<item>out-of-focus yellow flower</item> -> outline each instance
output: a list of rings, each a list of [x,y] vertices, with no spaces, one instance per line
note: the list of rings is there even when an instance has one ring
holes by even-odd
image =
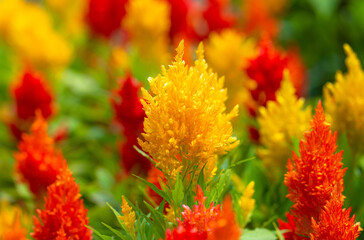
[[[260,130],[259,130],[261,142],[263,146],[259,148],[257,152],[266,167],[273,167],[272,173],[280,174],[285,168],[288,158],[291,157],[293,148],[294,148],[292,138],[301,139],[305,131],[309,128],[309,124],[311,117],[311,107],[304,109],[304,99],[297,99],[294,88],[290,79],[287,69],[284,73],[284,78],[281,84],[281,88],[276,92],[276,101],[269,101],[266,107],[261,107],[259,110],[258,122],[260,126]]]
[[[238,176],[234,174],[233,176],[232,174],[232,180],[237,190],[241,195],[240,199],[239,200],[239,205],[241,209],[243,218],[243,225],[240,227],[244,228],[247,223],[249,222],[250,218],[255,206],[255,199],[253,199],[254,191],[255,193],[254,186],[255,185],[254,181],[252,181],[247,185],[245,186],[244,184]]]
[[[120,219],[123,223],[125,227],[131,235],[135,237],[135,234],[134,227],[136,220],[135,213],[123,196],[122,197],[122,204],[121,209],[122,207],[122,214],[124,215],[119,217]]]
[[[257,53],[256,43],[254,39],[245,37],[234,29],[228,29],[218,33],[212,33],[209,38],[206,48],[206,59],[208,63],[219,75],[224,76],[229,95],[229,107],[233,106],[239,103],[244,103],[248,95],[247,86],[249,79],[243,70],[247,67],[248,59],[254,57]]]
[[[84,22],[86,8],[88,7],[86,5],[87,1],[85,0],[44,0],[47,5],[55,14],[59,19],[58,19],[63,29],[62,29],[66,34],[70,36],[74,36],[80,34],[85,28],[85,20]]]
[[[344,49],[347,55],[346,62],[348,72],[345,74],[339,71],[336,74],[336,83],[329,83],[324,87],[323,96],[324,94],[326,112],[328,116],[328,121],[332,122],[332,128],[340,133],[346,132],[350,144],[355,151],[359,151],[364,144],[364,97],[363,93],[364,85],[364,74],[359,60],[349,45],[345,44]]]
[[[224,154],[237,146],[239,142],[232,134],[232,126],[230,120],[238,114],[238,105],[229,113],[225,113],[225,102],[227,98],[227,91],[223,87],[223,78],[218,78],[217,74],[212,72],[204,60],[203,46],[201,42],[196,52],[197,58],[193,67],[188,67],[183,60],[184,46],[182,41],[178,46],[175,61],[166,69],[162,66],[162,74],[154,78],[149,78],[151,93],[142,88],[143,96],[142,103],[147,116],[144,122],[144,140],[139,139],[140,146],[155,159],[165,175],[168,181],[175,178],[178,172],[190,173],[195,169],[200,170],[206,163],[205,176],[210,177],[215,167],[216,155]]]
[[[165,218],[166,218],[168,222],[175,223],[176,223],[176,218],[175,213],[172,207],[170,206],[165,209],[166,211]]]
[[[155,61],[159,64],[165,64],[169,61],[168,42],[168,36],[170,25],[170,9],[167,1],[157,0],[132,0],[134,1],[129,1],[126,7],[126,15],[123,22],[123,26],[130,34],[132,43],[137,49],[141,57],[152,62]]]
[[[9,11],[9,8],[16,6],[10,14],[7,14],[7,20],[3,20],[3,17],[0,17],[0,25],[1,33],[9,44],[20,58],[28,64],[34,65],[38,67],[61,67],[67,64],[70,60],[72,51],[68,43],[59,34],[54,31],[51,19],[44,10],[37,4],[24,1],[14,0],[4,0],[0,2],[0,13]],[[7,5],[9,1],[11,4]]]
[[[254,185],[255,185],[254,181],[251,181],[245,188],[241,197],[239,201],[239,204],[241,208],[244,221],[244,226],[247,224],[254,209],[255,205],[255,199],[253,199],[254,192]]]
[[[129,69],[130,67],[130,63],[128,54],[125,50],[125,48],[117,46],[118,47],[114,47],[111,52],[111,56],[109,62],[111,68],[113,69],[120,70],[118,69],[125,71]]]
[[[4,201],[0,202],[0,239],[3,240],[26,240],[27,230],[24,228],[23,223],[31,224],[30,223],[30,219],[25,216],[21,216],[21,209],[17,207],[13,206],[11,206],[7,201]]]

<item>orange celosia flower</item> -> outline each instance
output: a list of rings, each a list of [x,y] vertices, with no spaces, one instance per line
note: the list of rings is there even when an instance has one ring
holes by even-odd
[[[12,206],[6,201],[1,201],[0,204],[0,239],[3,240],[26,240],[27,230],[24,225],[27,225],[23,223],[27,223],[29,219],[28,219],[26,215],[22,213],[20,208],[16,206]]]
[[[343,179],[346,169],[342,169],[343,164],[341,161],[342,155],[342,151],[338,153],[333,153],[337,150],[336,139],[336,132],[333,134],[330,130],[330,125],[325,121],[325,117],[320,101],[316,109],[316,113],[311,123],[311,131],[305,133],[304,138],[300,142],[299,151],[300,157],[293,152],[293,159],[288,161],[287,166],[288,172],[286,173],[284,182],[288,189],[288,193],[287,197],[294,202],[291,210],[292,214],[295,218],[296,226],[296,233],[308,237],[312,231],[311,222],[311,217],[318,219],[321,210],[332,197],[332,192],[338,192],[340,201],[343,201],[344,197],[342,194],[343,188]]]
[[[36,114],[36,119],[31,127],[31,133],[28,135],[23,135],[23,139],[18,146],[19,152],[14,155],[16,161],[15,166],[16,171],[20,174],[21,181],[28,183],[30,189],[36,196],[40,197],[41,193],[46,191],[47,186],[54,182],[61,169],[67,166],[66,160],[63,157],[62,153],[54,147],[54,141],[47,133],[47,125],[39,110]]]
[[[212,229],[211,234],[208,235],[208,240],[217,240],[226,239],[226,236],[228,236],[230,240],[239,239],[240,237],[240,230],[239,226],[236,221],[235,214],[233,210],[231,198],[225,198],[222,210],[220,214],[214,222],[212,222]]]
[[[363,230],[360,226],[360,223],[355,223],[355,214],[350,219],[351,208],[347,209],[343,209],[343,202],[337,197],[333,197],[321,211],[319,221],[316,222],[315,219],[312,219],[312,225],[313,231],[310,235],[311,240],[354,240],[359,237],[360,232]]]
[[[91,238],[92,232],[85,226],[88,225],[87,209],[84,207],[79,188],[74,179],[70,170],[66,168],[57,176],[57,181],[47,188],[47,196],[45,199],[45,210],[37,210],[38,218],[34,217],[34,223],[33,232],[31,235],[34,239],[39,240],[60,239],[58,240],[75,239],[86,240]]]

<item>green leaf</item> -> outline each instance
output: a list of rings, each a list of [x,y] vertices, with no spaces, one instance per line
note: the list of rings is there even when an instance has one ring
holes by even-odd
[[[164,199],[170,204],[172,204],[172,202],[170,198],[165,192],[161,190],[153,184],[142,178],[136,175],[132,175],[134,176],[143,182],[151,188],[159,195]]]
[[[124,225],[122,221],[120,220],[121,214],[114,209],[109,203],[106,203],[111,210],[112,210],[118,221],[118,222],[123,229],[127,232],[127,230],[126,230]]]
[[[234,162],[229,168],[230,169],[234,168],[239,165],[246,162],[251,161],[256,159],[255,155],[254,157],[253,155],[252,157],[245,159]]]
[[[144,202],[149,210],[150,210],[153,220],[153,225],[152,225],[155,229],[156,230],[155,233],[158,234],[157,238],[164,238],[164,237],[166,230],[166,224],[164,216],[158,211],[151,206],[151,205],[144,201]]]
[[[182,204],[184,197],[184,190],[183,183],[181,179],[180,174],[178,174],[177,177],[176,183],[172,192],[172,197],[176,207],[180,207]]]
[[[271,231],[267,229],[260,228],[256,228],[258,229],[252,230],[245,229],[244,232],[243,237],[242,235],[241,240],[276,240],[277,238],[275,234]]]
[[[117,236],[121,239],[124,240],[130,240],[131,238],[127,236],[122,234],[120,231],[113,228],[105,223],[102,223],[102,224],[115,234]]]
[[[95,229],[90,226],[85,226],[88,228],[92,230],[94,234],[95,234],[103,240],[113,240],[113,237],[107,236],[100,233]]]

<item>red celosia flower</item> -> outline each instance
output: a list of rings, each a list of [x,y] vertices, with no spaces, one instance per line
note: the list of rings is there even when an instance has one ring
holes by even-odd
[[[300,141],[299,149],[300,157],[293,152],[292,161],[288,159],[287,167],[288,171],[285,176],[284,182],[288,189],[288,193],[287,197],[294,203],[291,210],[292,214],[295,218],[296,228],[296,233],[308,237],[312,231],[311,222],[311,218],[318,219],[321,210],[332,197],[332,192],[337,192],[340,196],[340,201],[343,201],[343,179],[346,169],[341,169],[343,165],[341,161],[342,155],[342,151],[338,153],[333,153],[337,150],[336,139],[336,131],[333,135],[330,129],[330,125],[325,121],[325,117],[320,101],[316,109],[316,113],[311,123],[311,131],[304,134],[304,139]]]
[[[287,212],[286,214],[287,222],[282,221],[284,220],[278,219],[279,229],[282,230],[286,230],[287,232],[283,234],[285,240],[294,240],[297,236],[295,235],[296,229],[295,219],[294,216]]]
[[[42,193],[46,191],[47,186],[53,183],[60,171],[60,169],[67,166],[66,160],[63,158],[62,153],[55,148],[53,139],[47,135],[47,124],[39,112],[37,112],[37,116],[35,121],[31,127],[31,133],[28,135],[24,135],[22,140],[19,145],[19,152],[14,155],[16,160],[15,167],[16,171],[20,174],[21,180],[29,184],[29,188],[36,196],[40,197]]]
[[[279,31],[279,27],[278,22],[269,10],[269,8],[263,1],[251,0],[245,0],[244,5],[245,3],[244,10],[244,30],[249,36],[253,33],[257,33],[261,35],[266,34],[272,38],[276,37]]]
[[[275,100],[275,92],[279,89],[280,85],[283,75],[283,71],[287,66],[287,57],[283,56],[280,52],[273,48],[273,43],[267,40],[265,40],[260,43],[260,51],[259,55],[255,58],[250,60],[250,64],[246,70],[247,75],[255,82],[256,88],[250,90],[250,92],[252,99],[257,106],[249,106],[251,115],[254,116],[256,115],[258,106],[265,106],[269,100]]]
[[[183,239],[190,239],[213,240],[224,239],[228,235],[230,240],[240,239],[240,230],[235,218],[235,214],[232,209],[232,205],[230,197],[224,200],[222,212],[219,205],[214,206],[212,202],[209,208],[204,207],[206,199],[200,186],[197,186],[197,194],[195,199],[198,203],[198,205],[194,205],[192,211],[188,206],[184,205],[183,206],[184,211],[182,213],[183,221],[178,219],[178,227],[172,231],[168,230],[166,234],[166,239],[170,240]]]
[[[13,91],[14,96],[16,104],[16,112],[19,119],[27,120],[35,117],[35,112],[38,108],[41,112],[43,117],[46,119],[52,115],[53,111],[53,107],[52,102],[53,98],[49,88],[46,83],[42,80],[41,76],[27,70],[23,75],[20,82],[15,85]]]
[[[92,232],[85,226],[88,225],[87,209],[84,207],[79,188],[74,179],[70,170],[65,167],[57,177],[57,181],[47,188],[47,196],[45,199],[45,210],[37,210],[38,218],[34,217],[34,222],[33,233],[30,235],[37,240],[62,239],[80,239],[84,240],[91,239]]]
[[[256,58],[250,60],[250,65],[245,69],[248,76],[254,83],[256,87],[250,89],[251,101],[247,106],[249,114],[254,117],[256,116],[259,106],[266,106],[267,102],[271,100],[275,101],[275,96],[276,92],[280,87],[283,75],[283,71],[287,68],[290,72],[292,82],[299,96],[304,93],[302,89],[305,81],[305,68],[297,50],[292,50],[285,54],[274,48],[273,44],[268,38],[264,38],[260,43],[260,51]]]
[[[140,148],[137,139],[141,134],[143,130],[143,125],[145,114],[139,97],[140,85],[137,81],[129,75],[122,81],[120,81],[119,89],[115,90],[112,96],[111,103],[114,109],[116,120],[118,124],[122,126],[122,131],[125,137],[125,141],[120,146],[120,151],[122,159],[122,164],[127,173],[133,170],[135,172],[141,172],[146,173],[150,169],[151,165],[149,160],[141,155],[134,149],[134,145]]]
[[[170,32],[170,36],[173,41],[177,44],[183,39],[192,39],[196,37],[196,34],[193,27],[192,22],[189,15],[193,15],[194,9],[192,0],[168,0],[171,9],[170,16],[171,21]]]
[[[217,217],[220,213],[220,205],[214,206],[213,202],[211,202],[210,207],[206,209],[205,204],[206,198],[200,186],[198,184],[197,189],[196,201],[198,202],[198,205],[194,205],[192,211],[187,205],[183,205],[184,212],[182,212],[183,221],[179,224],[186,227],[189,225],[196,229],[200,232],[207,231],[205,232],[210,232],[212,223]]]
[[[202,13],[204,18],[206,21],[208,28],[208,32],[206,36],[203,37],[207,37],[210,32],[216,31],[220,31],[224,29],[232,27],[236,21],[236,17],[233,13],[228,11],[228,7],[230,2],[229,0],[208,0],[206,9]]]
[[[359,223],[355,223],[355,214],[350,218],[351,207],[347,210],[342,208],[344,203],[336,197],[333,197],[321,211],[318,222],[315,221],[315,219],[312,219],[312,224],[313,232],[310,234],[311,240],[354,240],[359,237],[359,235],[362,230]]]
[[[96,34],[109,38],[113,32],[120,28],[122,20],[126,13],[125,5],[129,0],[89,0],[88,9],[87,16],[86,14],[86,19],[92,31]]]

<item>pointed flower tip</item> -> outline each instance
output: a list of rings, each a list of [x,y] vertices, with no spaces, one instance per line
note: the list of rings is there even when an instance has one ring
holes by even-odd
[[[200,42],[196,51],[197,59],[199,60],[203,60],[204,58],[204,46],[203,42]]]
[[[344,50],[346,54],[347,55],[349,56],[355,53],[353,51],[349,44],[345,43],[343,45]]]
[[[184,40],[182,39],[178,45],[178,47],[176,49],[177,55],[176,53],[175,61],[178,62],[182,61],[184,53]]]

